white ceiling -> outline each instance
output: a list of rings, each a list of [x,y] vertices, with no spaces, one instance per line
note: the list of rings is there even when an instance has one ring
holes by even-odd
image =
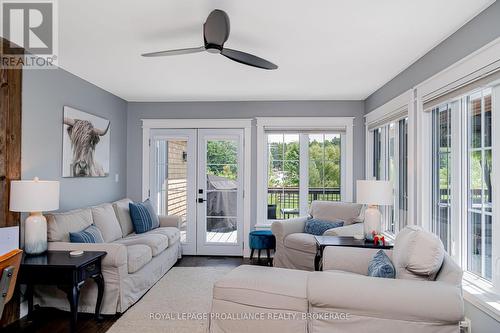
[[[105,0],[59,0],[59,63],[61,67],[129,101],[246,100],[289,100],[310,99],[357,100],[364,99],[458,29],[494,1],[490,0],[313,0],[258,0],[246,1],[224,0]],[[225,46],[252,53],[278,64],[279,70],[267,71],[242,65],[218,55],[202,53],[160,58],[142,58],[140,53],[171,49],[202,46],[202,25],[210,11],[216,8],[224,9],[231,19],[231,34]]]

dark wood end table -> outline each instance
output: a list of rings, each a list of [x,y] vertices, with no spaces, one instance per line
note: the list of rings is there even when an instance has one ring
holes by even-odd
[[[393,243],[388,241],[387,240],[384,246],[376,245],[372,241],[362,240],[355,239],[354,237],[344,236],[315,236],[317,250],[315,258],[315,270],[318,271],[322,270],[322,260],[324,248],[328,246],[334,246],[355,247],[362,248],[385,249],[393,249]]]
[[[101,269],[101,261],[107,252],[97,251],[85,251],[83,255],[78,257],[70,257],[69,251],[48,251],[40,255],[32,256],[24,254],[21,263],[19,277],[19,283],[26,284],[27,288],[26,294],[28,301],[28,316],[32,316],[33,308],[33,293],[34,285],[55,285],[65,292],[66,292],[71,311],[71,321],[70,326],[71,332],[75,332],[77,319],[79,297],[81,288],[88,278],[93,279],[98,287],[98,292],[95,310],[95,315],[96,319],[100,320],[100,310],[104,292],[104,281]]]

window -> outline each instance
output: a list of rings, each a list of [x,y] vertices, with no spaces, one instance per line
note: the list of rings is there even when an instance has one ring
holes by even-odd
[[[492,280],[492,233],[493,217],[492,194],[492,111],[492,90],[488,88],[478,90],[444,103],[432,109],[432,125],[433,129],[432,140],[432,229],[441,239],[447,251],[456,257],[466,270],[487,280]]]
[[[382,130],[383,129],[379,128],[373,131],[373,144],[374,142],[373,151],[373,177],[377,180],[381,180],[382,178],[382,154],[381,150],[382,146]]]
[[[450,236],[451,230],[450,226],[451,216],[451,184],[450,180],[451,172],[451,107],[448,103],[432,110],[433,124],[433,153],[432,180],[433,184],[432,199],[432,227],[434,231],[441,239],[447,252],[450,248]]]
[[[268,220],[285,219],[308,213],[300,211],[302,206],[307,206],[314,200],[320,200],[341,201],[341,133],[293,133],[269,131],[266,135],[267,139],[267,190]]]
[[[308,139],[308,158],[309,162],[308,167],[308,177],[309,181],[308,196],[308,204],[315,200],[340,201],[341,197],[340,189],[341,187],[341,134],[323,134],[311,134],[307,135]]]
[[[394,205],[382,208],[383,222],[387,233],[395,234],[407,225],[408,205],[408,165],[407,161],[408,155],[408,118],[404,118],[389,123],[372,131],[373,139],[373,166],[372,170],[374,178],[380,180],[389,180],[393,182],[394,186]]]
[[[267,183],[268,191],[268,219],[280,219],[285,218],[291,215],[298,215],[299,211],[299,189],[300,155],[299,134],[269,133],[267,136],[268,158],[268,179]]]
[[[491,89],[485,89],[468,96],[466,101],[467,105],[467,121],[468,125],[467,142],[467,233],[467,269],[472,272],[489,280],[492,280],[492,204],[491,193],[492,148],[491,131]]]
[[[309,214],[310,203],[315,200],[324,200],[353,202],[353,143],[354,117],[260,117],[256,119],[257,130],[257,168],[256,172],[257,196],[256,228],[268,228],[273,220],[292,218]]]
[[[398,122],[399,130],[398,143],[399,141],[399,151],[398,168],[399,172],[398,177],[399,177],[398,184],[399,188],[397,192],[398,194],[398,202],[399,200],[398,209],[399,229],[404,228],[408,223],[408,117]]]

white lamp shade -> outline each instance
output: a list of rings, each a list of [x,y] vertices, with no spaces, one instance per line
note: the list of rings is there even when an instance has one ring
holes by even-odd
[[[59,209],[59,181],[41,181],[36,178],[32,180],[11,181],[10,200],[10,210],[16,212],[36,212],[51,211]]]
[[[361,204],[376,205],[393,205],[393,186],[392,182],[388,181],[374,180],[357,180],[357,203]]]

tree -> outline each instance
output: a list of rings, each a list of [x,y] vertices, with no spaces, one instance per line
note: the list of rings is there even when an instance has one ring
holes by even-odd
[[[219,141],[207,141],[207,173],[232,179],[237,179],[237,146],[235,142],[227,140],[223,140]]]

